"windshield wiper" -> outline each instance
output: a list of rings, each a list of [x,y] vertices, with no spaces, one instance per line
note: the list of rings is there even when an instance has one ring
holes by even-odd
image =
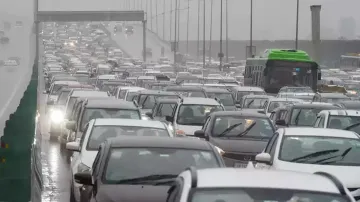
[[[236,124],[230,126],[230,127],[226,129],[221,133],[216,137],[221,137],[229,133],[230,131],[239,126],[243,124],[241,122]]]
[[[248,108],[254,101],[254,99],[250,101],[246,106]]]
[[[325,162],[328,160],[335,158],[342,157],[339,160],[345,159],[344,158],[352,149],[352,147],[351,147],[345,150],[344,151],[341,155],[337,155],[332,157],[327,158],[316,161],[315,163],[324,164],[328,164],[336,162],[337,161],[333,161]]]
[[[360,121],[359,123],[356,123],[349,126],[343,129],[344,130],[350,130],[350,129],[360,125]]]
[[[298,162],[296,161],[304,159],[309,159],[317,157],[324,155],[325,155],[337,152],[340,150],[336,149],[333,149],[331,150],[325,150],[312,153],[311,153],[307,155],[292,159],[292,160],[289,161],[292,162]]]
[[[171,175],[168,174],[164,175],[152,175],[136,178],[127,179],[118,181],[116,184],[138,184],[149,183],[153,182],[156,183],[156,181],[167,179],[173,179],[177,177],[177,175]]]
[[[302,109],[300,109],[295,118],[295,122],[294,120],[295,124],[295,125],[299,125],[298,124],[299,119]]]
[[[241,137],[246,135],[256,124],[256,122],[254,122],[243,131],[237,135],[237,137]]]

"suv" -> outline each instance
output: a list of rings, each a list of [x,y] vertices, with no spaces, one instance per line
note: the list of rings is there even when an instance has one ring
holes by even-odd
[[[187,97],[179,100],[171,116],[165,116],[166,121],[171,123],[176,135],[184,135],[194,137],[194,132],[201,129],[204,123],[206,118],[211,112],[218,111],[225,111],[224,106],[220,102],[215,99],[207,98],[193,98]]]
[[[178,176],[174,183],[168,192],[167,202],[220,201],[242,201],[246,202],[251,201],[326,201],[330,199],[339,202],[355,202],[349,191],[336,177],[324,172],[318,172],[311,174],[297,172],[281,171],[275,171],[248,169],[222,168],[216,168],[197,170],[194,168],[189,168]]]

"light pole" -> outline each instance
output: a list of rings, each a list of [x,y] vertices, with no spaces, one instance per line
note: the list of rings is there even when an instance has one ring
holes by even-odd
[[[177,20],[178,18],[178,22],[177,35],[177,40],[179,43],[180,39],[180,15],[181,13],[179,9],[181,9],[181,0],[179,0],[178,3],[177,7],[178,9],[177,14],[178,12]]]
[[[166,4],[165,1],[167,0],[163,0],[163,29],[162,27],[163,31],[163,40],[165,40],[165,16],[166,18],[165,13]]]
[[[159,0],[155,0],[155,13],[156,17],[155,15],[156,20],[155,18],[156,22],[156,33],[159,34],[158,31],[159,33],[158,28],[158,3],[157,5],[158,1]]]
[[[250,57],[253,58],[253,49],[252,51],[253,45],[253,0],[251,0],[250,11],[250,46],[249,48],[251,57],[250,55]]]
[[[175,23],[174,30],[175,28],[174,33],[174,64],[176,64],[176,60],[177,46],[177,12],[178,12],[177,10],[178,0],[175,0]]]
[[[219,60],[220,64],[219,67],[221,71],[222,69],[222,64],[223,54],[222,45],[223,41],[222,38],[222,34],[223,26],[222,28],[223,18],[223,0],[221,0],[220,3],[221,4],[220,7],[220,51],[218,55],[219,56]]]
[[[152,32],[153,30],[153,14],[152,10],[153,6],[153,2],[154,1],[150,0],[150,15],[151,23],[151,27],[150,28]]]
[[[209,45],[209,62],[211,62],[212,48],[212,26],[213,16],[212,18],[213,14],[213,0],[211,0],[211,9],[210,13],[211,11],[210,22],[210,30]]]
[[[190,0],[188,0],[188,4],[186,5],[188,5],[187,20],[187,30],[186,45],[186,52],[188,55],[189,45],[189,24],[190,10]]]
[[[172,11],[173,13],[172,6],[172,1],[174,0],[170,0],[170,22],[169,20],[170,24],[169,29],[170,29],[169,34],[170,32],[169,36],[169,40],[171,43],[172,39]]]
[[[200,0],[198,0],[198,29],[197,36],[198,34],[197,39],[197,51],[196,49],[197,55],[197,59],[199,59],[199,53],[200,37]]]
[[[226,63],[230,62],[227,60],[229,60],[228,45],[228,0],[226,0]]]
[[[203,0],[203,66],[204,70],[206,66],[206,4],[205,0]]]
[[[296,17],[296,30],[295,45],[295,50],[298,50],[298,42],[299,26],[299,0],[297,0],[297,6],[296,10],[297,8]]]

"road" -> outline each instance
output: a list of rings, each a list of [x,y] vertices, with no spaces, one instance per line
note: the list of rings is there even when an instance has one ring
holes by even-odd
[[[138,58],[142,58],[143,40],[143,30],[142,26],[138,25],[134,25],[134,34],[130,36],[125,35],[124,33],[120,33],[114,34],[113,31],[114,24],[111,24],[108,28],[108,29],[112,34],[112,38],[120,47],[122,49],[126,52],[132,57]],[[171,51],[169,44],[167,44],[158,39],[158,38],[155,34],[150,32],[151,31],[147,31],[147,47],[152,49],[152,57],[148,57],[146,61],[157,61],[161,56],[161,49],[163,46],[165,50],[164,55],[166,57],[173,61],[173,54]]]

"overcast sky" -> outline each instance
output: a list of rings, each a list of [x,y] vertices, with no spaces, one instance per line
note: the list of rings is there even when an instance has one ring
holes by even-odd
[[[278,39],[293,39],[295,36],[296,0],[254,0],[253,34],[255,39],[267,39],[271,40]],[[357,22],[357,32],[360,36],[360,0],[300,0],[300,7],[299,34],[301,39],[309,38],[311,29],[310,14],[310,5],[318,4],[322,5],[321,18],[321,26],[323,38],[335,38],[339,37],[339,19],[346,17],[353,17]],[[39,10],[124,10],[124,0],[39,0]],[[250,5],[250,0],[228,0],[229,34],[229,38],[234,39],[249,39]],[[3,13],[9,13],[21,16],[31,16],[32,8],[32,4],[31,0],[14,0],[10,1],[0,1],[0,11]],[[189,39],[197,39],[197,34],[198,0],[190,0],[190,8]],[[213,39],[219,39],[220,5],[220,0],[214,0],[213,13]],[[183,10],[180,15],[181,27],[180,39],[186,39],[187,10]],[[170,29],[169,13],[170,7],[170,1],[176,2],[174,0],[165,0],[167,10],[165,29],[165,34],[168,38]],[[156,12],[155,4],[157,1],[158,9],[158,13],[163,13],[163,0],[147,0],[150,6],[150,1],[153,1],[153,17]],[[206,0],[206,24],[210,26],[210,4],[211,0]],[[158,28],[161,36],[162,34],[162,14],[158,19],[159,23]],[[178,0],[181,8],[187,7],[187,0]],[[202,26],[203,22],[203,7],[201,4],[200,21]],[[141,0],[130,0],[131,2],[135,1],[135,4],[140,6]],[[206,27],[207,37],[209,39],[210,27]],[[153,30],[157,27],[154,19],[153,24]],[[201,27],[200,31],[201,39],[203,28]],[[142,0],[144,8],[146,0]],[[224,12],[226,0],[223,0],[224,4]],[[148,27],[152,27],[149,21]],[[224,23],[225,21],[225,11],[224,13]]]

